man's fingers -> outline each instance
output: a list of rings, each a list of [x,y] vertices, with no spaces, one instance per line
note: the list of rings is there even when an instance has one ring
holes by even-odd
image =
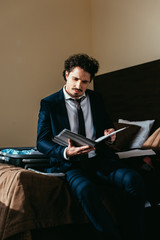
[[[68,139],[68,145],[67,149],[66,153],[67,151],[67,156],[78,155],[82,154],[86,154],[95,149],[94,147],[91,147],[88,145],[78,147],[74,146],[74,145],[71,140],[72,139]]]
[[[78,154],[85,154],[86,152],[86,154],[95,149],[94,147],[86,146],[81,146],[83,147],[78,147],[80,148],[76,150],[78,150],[77,153]]]
[[[68,139],[68,147],[72,147],[73,146],[72,143],[71,139]]]

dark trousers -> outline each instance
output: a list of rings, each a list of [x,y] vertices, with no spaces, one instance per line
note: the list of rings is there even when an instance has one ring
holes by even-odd
[[[66,179],[72,192],[75,194],[78,200],[82,206],[90,221],[93,225],[104,237],[104,239],[112,240],[113,239],[117,240],[122,239],[120,234],[111,216],[104,206],[99,195],[96,184],[93,180],[94,176],[103,179],[104,183],[113,185],[126,191],[128,195],[128,208],[130,212],[130,217],[131,221],[128,239],[144,240],[144,222],[143,215],[145,199],[145,189],[143,180],[141,176],[134,170],[121,166],[120,162],[119,162],[112,157],[112,161],[108,161],[108,164],[106,159],[101,160],[97,158],[89,159],[86,165],[87,167],[83,167],[83,164],[78,166],[77,164],[70,169],[70,170],[66,172]]]

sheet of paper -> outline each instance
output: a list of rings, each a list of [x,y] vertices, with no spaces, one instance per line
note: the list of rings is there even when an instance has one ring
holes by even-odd
[[[116,153],[119,157],[120,159],[127,158],[135,157],[144,156],[156,155],[156,153],[151,149],[145,149],[147,150],[139,149],[135,149],[131,150],[122,152],[118,152]]]
[[[120,129],[119,129],[107,135],[100,137],[94,141],[97,143],[100,142],[104,140],[117,133],[126,129],[127,128],[129,127],[125,127]]]

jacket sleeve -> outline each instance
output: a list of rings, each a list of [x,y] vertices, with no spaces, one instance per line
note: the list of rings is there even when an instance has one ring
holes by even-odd
[[[63,152],[64,152],[65,147],[62,146],[57,144],[52,141],[53,135],[54,126],[51,125],[51,121],[49,107],[48,108],[47,103],[44,99],[40,101],[42,102],[41,103],[39,115],[37,133],[37,149],[41,152],[52,157],[57,159],[58,160],[64,160]]]

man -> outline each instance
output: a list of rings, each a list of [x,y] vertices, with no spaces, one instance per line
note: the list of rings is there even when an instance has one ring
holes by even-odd
[[[110,215],[102,203],[99,196],[94,179],[98,177],[102,179],[106,182],[123,189],[127,192],[129,200],[132,223],[129,239],[143,239],[143,212],[145,197],[143,180],[138,173],[130,169],[123,167],[111,149],[105,144],[100,145],[97,149],[87,146],[75,147],[71,140],[68,141],[68,147],[64,147],[53,142],[52,139],[65,128],[69,129],[74,132],[82,134],[91,139],[95,139],[103,135],[106,135],[114,131],[114,127],[109,117],[105,111],[104,104],[100,96],[96,93],[88,89],[88,87],[98,70],[99,66],[98,61],[85,54],[78,54],[69,57],[65,62],[65,68],[63,75],[66,83],[60,91],[52,95],[47,97],[41,101],[41,107],[39,115],[37,138],[37,147],[39,151],[50,156],[51,162],[51,167],[45,171],[50,172],[65,172],[65,178],[69,185],[73,193],[76,196],[94,227],[104,236],[104,239],[121,239],[119,232],[114,223]],[[109,141],[113,142],[117,139],[115,133]],[[105,90],[107,95],[108,89]]]

